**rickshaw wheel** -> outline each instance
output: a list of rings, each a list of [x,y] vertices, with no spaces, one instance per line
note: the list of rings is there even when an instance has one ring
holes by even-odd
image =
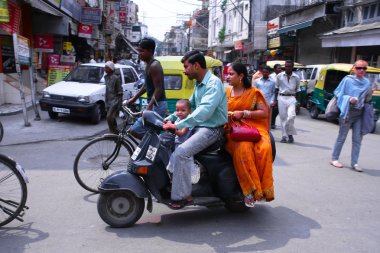
[[[316,105],[312,105],[311,109],[310,110],[310,117],[313,119],[317,119],[319,114],[319,109]]]

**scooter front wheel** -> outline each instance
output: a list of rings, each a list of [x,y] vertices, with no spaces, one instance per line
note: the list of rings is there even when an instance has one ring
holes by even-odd
[[[138,198],[133,192],[129,191],[114,191],[112,192],[102,192],[99,197],[97,205],[98,213],[104,222],[111,226],[116,228],[127,227],[134,225],[141,217],[144,211],[145,203],[143,198]]]

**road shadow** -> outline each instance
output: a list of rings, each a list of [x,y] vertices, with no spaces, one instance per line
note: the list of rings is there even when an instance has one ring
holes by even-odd
[[[289,145],[293,145],[307,148],[315,148],[323,150],[329,150],[333,149],[329,146],[325,146],[312,144],[301,143],[296,141],[293,143]]]
[[[27,249],[31,248],[31,244],[47,239],[49,237],[49,233],[44,232],[40,230],[34,229],[32,227],[33,223],[26,223],[16,227],[0,227],[0,240],[1,244],[0,248],[0,252],[5,252],[3,253],[10,252],[19,253],[23,252]]]
[[[227,211],[223,208],[209,210],[204,208],[190,211],[185,211],[153,217],[148,217],[154,214],[145,215],[134,227],[123,229],[114,229],[107,226],[106,231],[113,233],[122,238],[152,238],[157,237],[174,242],[198,245],[198,246],[206,244],[213,248],[215,252],[247,252],[273,250],[284,247],[291,239],[309,239],[312,229],[321,229],[320,224],[314,220],[285,207],[274,207],[264,204],[258,204],[247,213],[233,214]]]
[[[99,194],[97,193],[90,193],[88,194],[83,197],[84,201],[89,202],[87,203],[92,203],[96,204],[98,200]]]
[[[370,169],[363,168],[363,173],[370,176],[376,177],[380,177],[380,170]]]

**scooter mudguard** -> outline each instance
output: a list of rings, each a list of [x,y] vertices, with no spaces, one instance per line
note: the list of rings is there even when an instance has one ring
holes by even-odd
[[[104,180],[98,188],[100,192],[114,191],[121,190],[128,190],[134,193],[137,197],[142,198],[146,198],[150,196],[150,195],[142,179],[137,176],[132,174],[127,171],[118,171],[105,178]]]

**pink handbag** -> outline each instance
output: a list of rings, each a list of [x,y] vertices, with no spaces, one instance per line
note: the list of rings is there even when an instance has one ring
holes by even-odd
[[[262,138],[261,137],[259,130],[255,127],[251,126],[245,122],[241,120],[237,122],[231,119],[232,123],[230,127],[230,136],[233,141],[259,142],[258,141]]]

